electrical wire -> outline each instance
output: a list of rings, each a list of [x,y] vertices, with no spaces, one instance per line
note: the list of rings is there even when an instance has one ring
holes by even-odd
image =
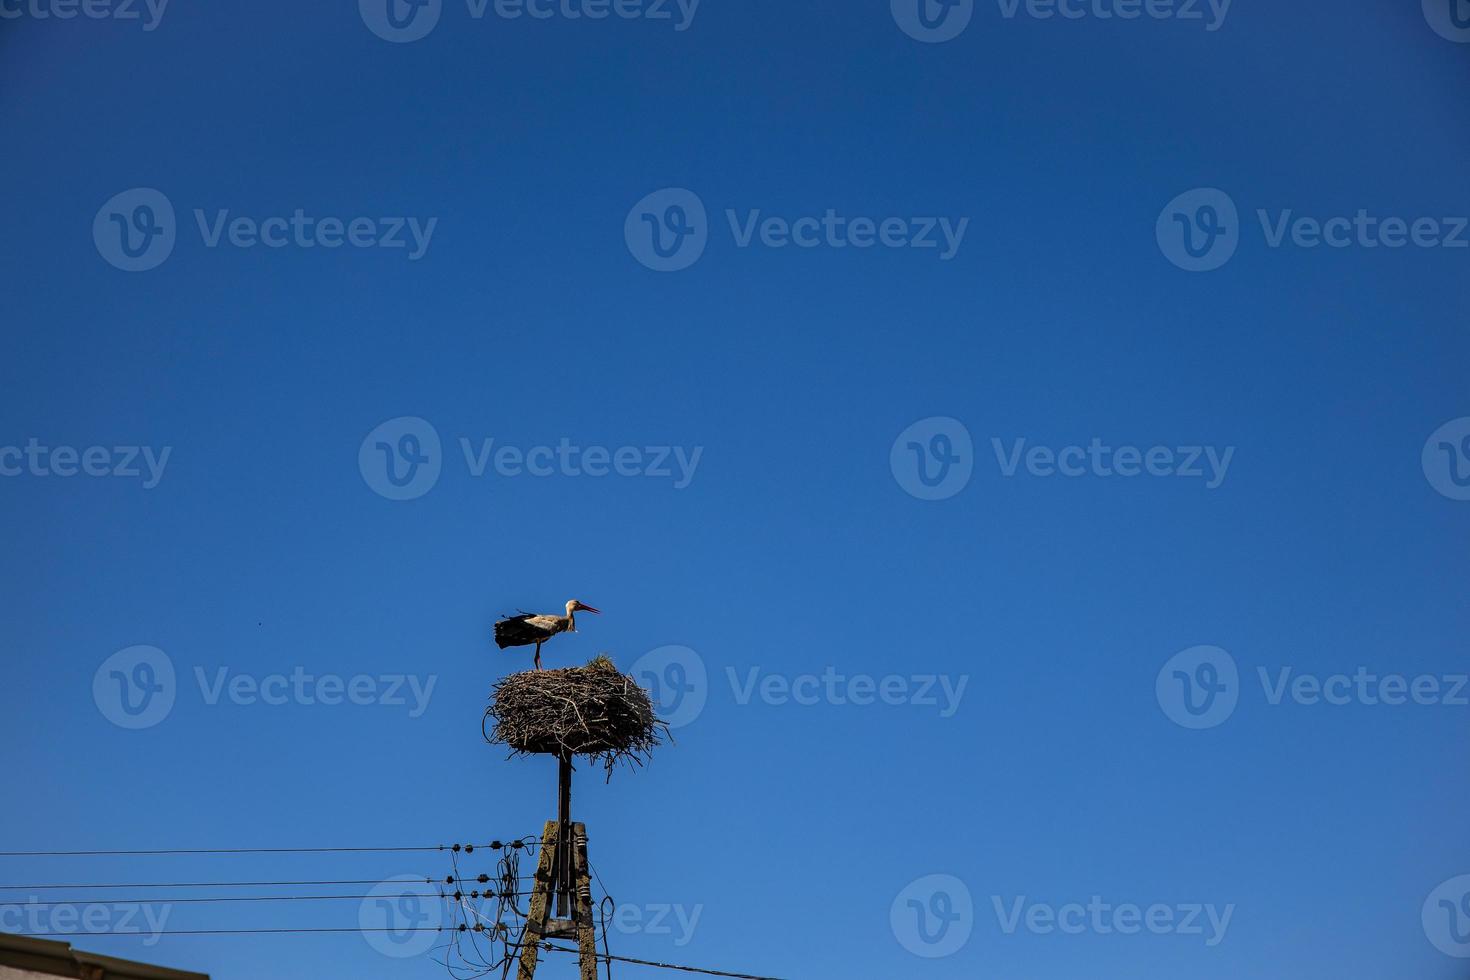
[[[48,899],[43,901],[13,902],[0,901],[0,908],[23,908],[32,907],[43,908],[61,905],[112,904],[118,905],[228,903],[309,901],[414,897],[429,899],[439,898],[449,901],[497,897],[493,890],[477,891],[459,898],[441,893],[395,893],[391,895],[317,895],[295,896],[240,896],[218,897],[122,898],[88,899],[64,898]]]
[[[602,935],[605,971],[607,980],[612,980],[611,957],[609,945],[607,924],[610,917],[616,911],[616,903],[612,896],[605,893],[599,904],[599,923]],[[613,910],[609,913],[609,905]]]
[[[0,884],[0,890],[108,889],[129,888],[195,888],[218,887],[271,887],[349,885],[376,885],[385,883],[383,878],[378,879],[259,881],[221,882],[145,882],[98,884],[68,883],[46,884]],[[500,876],[483,875],[477,878],[454,878],[453,882],[445,878],[424,877],[423,884],[471,884],[502,880]],[[523,876],[527,881],[532,876]]]
[[[0,857],[67,857],[90,856],[146,856],[169,855],[338,853],[378,853],[446,851],[472,853],[476,847],[498,850],[503,847],[518,848],[532,846],[535,838],[529,837],[505,842],[495,841],[485,844],[464,844],[400,847],[269,848],[162,849],[117,850],[31,851],[0,851]]]
[[[179,935],[249,935],[282,934],[376,933],[389,932],[395,933],[440,932],[446,931],[443,927],[363,928],[335,928],[312,927],[306,928],[205,929],[201,930],[151,930],[127,933],[91,932],[86,936],[118,936],[145,937]],[[9,935],[33,938],[76,937],[78,932],[60,932],[16,933]]]
[[[595,954],[600,958],[646,966],[736,979],[737,980],[782,980],[779,978],[723,971],[705,968],[659,962],[620,956],[604,956],[604,954]],[[559,952],[579,954],[580,950],[544,942],[540,944],[543,949]]]

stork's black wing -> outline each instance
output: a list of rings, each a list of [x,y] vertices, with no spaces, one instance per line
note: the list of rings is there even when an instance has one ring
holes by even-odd
[[[513,646],[530,645],[554,635],[554,631],[547,628],[543,622],[549,617],[527,614],[501,620],[494,624],[494,639],[498,647],[502,649]]]

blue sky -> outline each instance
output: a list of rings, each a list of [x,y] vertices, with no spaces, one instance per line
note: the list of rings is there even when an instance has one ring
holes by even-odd
[[[1428,3],[1065,5],[1076,19],[1008,1],[923,10],[877,0],[812,6],[763,1],[591,6],[393,8],[339,3],[102,5],[68,20],[59,0],[0,0],[0,173],[6,193],[0,423],[8,682],[0,690],[12,804],[0,819],[6,850],[425,845],[530,835],[554,812],[554,766],[483,744],[479,718],[492,682],[531,660],[489,644],[495,617],[581,598],[605,611],[545,648],[549,667],[607,654],[666,693],[676,741],[639,772],[580,773],[574,802],[602,882],[631,913],[610,939],[615,954],[786,977],[1457,978],[1470,947],[1466,810],[1463,557],[1470,523],[1464,88],[1470,10]],[[241,978],[442,977],[431,959],[390,957],[358,935],[139,938],[77,934],[77,947]],[[445,873],[437,853],[0,860],[0,883],[365,879]],[[357,927],[357,902],[172,907],[169,928]],[[167,688],[144,714],[127,714],[116,678]],[[139,894],[51,892],[100,907]]]

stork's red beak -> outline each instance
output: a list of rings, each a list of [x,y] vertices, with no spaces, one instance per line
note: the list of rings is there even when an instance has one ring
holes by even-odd
[[[584,604],[579,603],[578,608],[579,611],[584,611],[596,614],[600,614],[601,610]]]

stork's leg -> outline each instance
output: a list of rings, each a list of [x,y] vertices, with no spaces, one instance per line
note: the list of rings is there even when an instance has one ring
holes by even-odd
[[[535,648],[534,669],[538,671],[542,670],[540,654],[541,643],[537,641]]]

